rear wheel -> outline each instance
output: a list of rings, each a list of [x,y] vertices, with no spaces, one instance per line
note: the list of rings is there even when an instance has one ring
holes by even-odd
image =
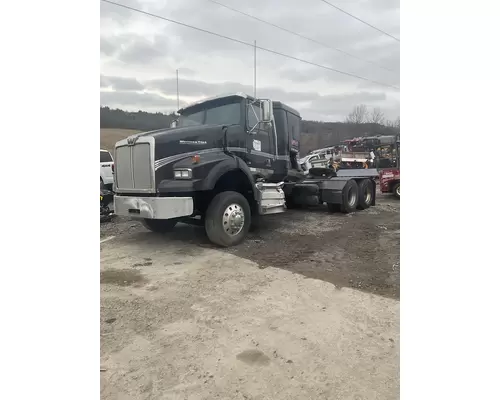
[[[358,203],[357,208],[361,210],[367,209],[371,206],[373,198],[374,186],[372,180],[368,179],[364,179],[359,182],[358,189]]]
[[[393,190],[393,192],[397,199],[401,198],[400,197],[400,182],[398,182],[394,185]]]
[[[358,203],[359,196],[359,192],[357,183],[353,180],[349,180],[344,187],[342,193],[342,203],[340,206],[340,211],[343,213],[350,213],[355,211],[357,207]]]
[[[142,222],[145,227],[149,230],[153,232],[160,233],[165,233],[170,231],[174,228],[178,221],[169,219],[165,220],[159,219],[143,219]]]
[[[332,213],[339,211],[343,213],[347,213],[354,212],[358,206],[359,192],[357,183],[353,180],[349,180],[344,187],[342,191],[342,204],[334,203],[327,203],[328,211]]]
[[[223,247],[227,247],[237,245],[243,241],[249,230],[251,222],[251,212],[250,207],[246,198],[238,192],[230,191],[226,191],[216,195],[211,202],[207,209],[205,216],[205,228],[207,235],[211,242]]]

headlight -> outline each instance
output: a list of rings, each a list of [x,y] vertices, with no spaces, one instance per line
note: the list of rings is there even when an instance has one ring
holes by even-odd
[[[192,173],[191,169],[176,169],[178,170],[174,170],[174,178],[177,179],[191,179],[192,177]]]

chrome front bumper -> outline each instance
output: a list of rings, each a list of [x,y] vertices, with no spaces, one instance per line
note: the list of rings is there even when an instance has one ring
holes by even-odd
[[[190,197],[139,197],[114,195],[114,209],[116,215],[152,219],[171,219],[181,217],[193,215],[193,199]]]

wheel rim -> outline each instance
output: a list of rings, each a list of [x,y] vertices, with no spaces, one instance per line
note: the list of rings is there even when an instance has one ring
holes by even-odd
[[[370,187],[368,186],[366,187],[365,188],[364,199],[367,204],[371,202],[372,192]]]
[[[399,197],[400,195],[400,186],[398,185],[396,189],[396,192]]]
[[[356,199],[356,194],[355,190],[351,187],[348,192],[348,203],[351,207],[355,205]]]
[[[244,212],[241,206],[237,204],[233,203],[226,208],[223,214],[222,221],[223,228],[226,233],[231,236],[235,236],[241,232],[243,228],[245,220]]]

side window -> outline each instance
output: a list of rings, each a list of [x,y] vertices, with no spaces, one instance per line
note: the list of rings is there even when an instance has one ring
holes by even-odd
[[[247,124],[248,130],[251,130],[255,125],[255,129],[259,128],[256,126],[259,121],[257,117],[258,116],[259,116],[261,112],[261,108],[256,104],[251,104],[253,103],[249,102],[247,104]]]
[[[280,109],[275,109],[274,111],[274,115],[276,127],[276,129],[278,133],[278,138],[283,138],[284,141],[288,135],[288,129],[286,112]]]
[[[293,141],[294,140],[299,140],[300,138],[300,121],[299,117],[288,112],[287,114],[289,134]]]

